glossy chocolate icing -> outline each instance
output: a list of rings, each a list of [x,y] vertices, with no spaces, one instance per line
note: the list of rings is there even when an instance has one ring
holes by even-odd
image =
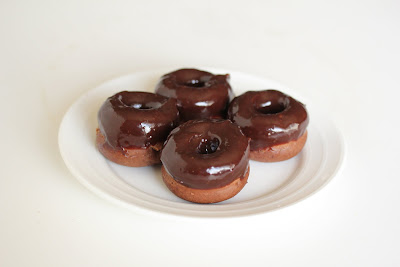
[[[239,178],[243,178],[248,166],[249,158],[249,147],[248,138],[245,137],[237,125],[228,120],[193,120],[185,123],[179,126],[172,131],[164,145],[161,155],[161,160],[168,173],[178,182],[188,187],[199,189],[219,188],[224,186]]]
[[[228,118],[235,123],[239,125],[245,135],[251,139],[250,144],[251,151],[262,149],[296,140],[303,135],[309,122],[309,118],[304,105],[291,97],[283,93],[276,90],[266,90],[264,91],[249,91],[235,98],[231,103],[228,110]]]
[[[182,122],[193,119],[218,118],[226,118],[226,111],[230,101],[233,99],[233,93],[229,81],[229,75],[214,75],[211,73],[195,69],[182,69],[163,75],[155,89],[156,93],[167,97],[176,98]]]
[[[143,92],[134,92],[122,91],[108,98],[101,107],[98,113],[98,124],[101,132],[110,146],[117,149],[132,148],[146,148],[165,141],[170,131],[177,125],[179,117],[175,99],[169,99],[165,97],[151,93]]]

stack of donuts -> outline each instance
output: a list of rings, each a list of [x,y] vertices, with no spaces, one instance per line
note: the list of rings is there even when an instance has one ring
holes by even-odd
[[[108,98],[101,107],[98,113],[98,127],[96,131],[96,142],[98,150],[109,160],[125,166],[140,167],[162,163],[162,178],[167,187],[180,198],[197,203],[215,203],[234,197],[246,185],[250,169],[249,160],[265,162],[275,162],[289,159],[297,155],[303,148],[307,138],[308,115],[304,105],[290,96],[276,90],[249,91],[235,98],[229,82],[229,74],[218,75],[195,69],[181,69],[161,76],[154,93],[131,91],[120,92]]]

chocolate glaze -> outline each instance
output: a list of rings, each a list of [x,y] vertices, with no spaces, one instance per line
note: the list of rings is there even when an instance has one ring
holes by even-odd
[[[151,93],[143,92],[133,92],[123,91],[108,98],[101,107],[98,113],[98,119],[99,129],[106,139],[106,142],[112,147],[117,149],[132,148],[146,148],[165,141],[169,133],[177,124],[179,117],[175,99],[169,99],[165,97]]]
[[[249,145],[248,140],[243,134],[237,125],[228,120],[193,120],[185,123],[179,126],[172,131],[164,145],[161,155],[161,160],[168,173],[178,182],[188,187],[199,189],[219,188],[224,186],[239,178],[243,178],[248,166],[249,156]]]
[[[214,75],[211,73],[195,69],[182,69],[163,75],[155,89],[156,93],[167,97],[176,98],[182,122],[193,119],[214,118],[225,118],[228,105],[234,96],[229,81],[229,75]]]
[[[275,90],[266,90],[264,91],[249,91],[235,98],[231,103],[228,110],[228,118],[238,125],[239,125],[245,135],[251,139],[250,144],[251,151],[262,149],[296,140],[303,135],[309,122],[309,118],[304,105],[291,97],[285,94]]]

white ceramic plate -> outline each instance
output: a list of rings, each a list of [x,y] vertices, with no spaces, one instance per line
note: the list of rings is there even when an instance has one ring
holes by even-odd
[[[233,198],[217,204],[196,204],[184,201],[171,193],[163,183],[161,177],[160,166],[152,167],[133,168],[117,165],[105,159],[97,150],[95,146],[95,131],[97,127],[97,111],[106,98],[120,91],[126,90],[133,91],[147,91],[152,92],[159,77],[170,70],[165,70],[136,73],[118,78],[105,83],[83,95],[69,108],[62,121],[59,132],[59,145],[62,157],[70,170],[78,179],[81,183],[100,196],[132,209],[176,215],[196,217],[221,217],[242,216],[266,212],[292,204],[311,195],[327,183],[338,171],[344,157],[344,143],[341,135],[322,110],[318,109],[295,92],[273,81],[259,78],[250,75],[232,71],[207,69],[215,73],[231,73],[231,84],[236,96],[248,90],[277,89],[289,94],[306,104],[310,117],[310,124],[308,128],[308,140],[302,152],[294,158],[287,161],[276,163],[262,163],[250,161],[251,172],[247,184],[241,192]]]

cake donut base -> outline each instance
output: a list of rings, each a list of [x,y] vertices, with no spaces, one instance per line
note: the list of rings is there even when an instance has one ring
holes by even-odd
[[[98,149],[102,155],[111,161],[121,165],[132,167],[142,167],[161,163],[160,158],[160,150],[162,146],[162,143],[146,148],[126,148],[122,150],[112,148],[106,141],[105,138],[98,128],[96,131],[96,144]]]
[[[274,162],[283,161],[291,158],[297,155],[301,151],[305,144],[307,139],[307,131],[296,140],[291,141],[287,143],[277,145],[258,150],[250,151],[249,159],[251,160],[263,162]]]
[[[219,188],[203,189],[199,189],[191,188],[177,182],[167,171],[163,165],[162,168],[162,177],[164,182],[169,189],[171,191],[177,196],[183,199],[191,202],[207,204],[208,203],[215,203],[223,201],[233,197],[240,192],[247,182],[249,174],[249,168],[248,166],[246,172],[243,177],[239,177],[229,184]]]

